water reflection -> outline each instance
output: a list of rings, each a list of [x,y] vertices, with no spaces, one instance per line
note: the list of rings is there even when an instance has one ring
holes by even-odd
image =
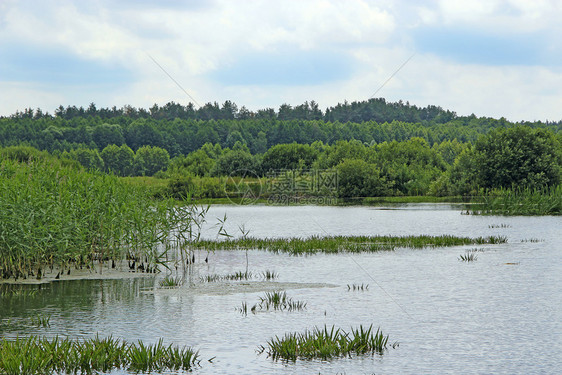
[[[0,301],[1,336],[9,337],[25,334],[64,335],[76,337],[111,335],[133,341],[140,339],[153,343],[162,336],[166,342],[195,346],[205,359],[216,357],[212,363],[204,362],[197,374],[238,373],[256,374],[335,373],[361,374],[382,373],[557,373],[562,354],[562,217],[485,217],[461,215],[455,206],[426,206],[387,210],[365,207],[212,207],[205,236],[213,237],[213,217],[223,217],[226,211],[229,230],[234,233],[239,225],[245,225],[251,235],[269,237],[351,234],[450,234],[466,236],[505,235],[509,244],[479,246],[478,261],[470,263],[458,261],[458,256],[474,246],[373,253],[301,256],[254,251],[248,251],[249,269],[254,272],[273,270],[280,274],[278,282],[324,283],[336,284],[336,288],[307,288],[286,290],[292,298],[308,302],[306,311],[241,315],[236,309],[244,301],[256,301],[261,293],[248,291],[221,295],[190,292],[189,283],[176,293],[144,293],[158,284],[155,278],[96,281],[63,281],[41,286],[25,286],[40,289],[33,297],[2,297]],[[401,347],[379,356],[321,362],[278,363],[256,353],[256,348],[273,336],[326,324],[348,328],[359,324],[380,326]],[[226,274],[246,269],[246,253],[237,251],[219,251],[210,255],[208,265],[200,259],[189,275],[194,283],[204,274]],[[51,327],[33,327],[27,318],[37,315],[51,315]],[[347,284],[370,284],[368,291],[348,291]],[[2,285],[2,290],[15,287]]]

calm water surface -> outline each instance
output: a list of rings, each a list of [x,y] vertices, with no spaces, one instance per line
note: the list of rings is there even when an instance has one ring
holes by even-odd
[[[255,273],[274,269],[279,275],[278,282],[327,283],[334,287],[287,289],[290,297],[307,302],[307,310],[299,312],[271,312],[245,316],[236,311],[243,301],[254,304],[263,293],[251,292],[224,294],[192,292],[185,286],[171,293],[142,293],[158,284],[155,278],[110,281],[63,281],[44,286],[33,298],[4,298],[0,300],[0,334],[5,337],[32,334],[84,337],[111,335],[133,341],[156,342],[161,336],[168,343],[193,346],[199,350],[203,360],[196,374],[419,374],[423,373],[480,374],[559,374],[562,359],[562,217],[511,217],[462,215],[459,206],[427,204],[380,208],[366,207],[313,207],[215,206],[211,208],[203,236],[216,238],[215,218],[227,217],[227,231],[233,235],[240,235],[240,226],[254,237],[279,237],[321,235],[389,235],[446,234],[475,237],[493,235],[507,236],[508,244],[479,246],[478,261],[470,263],[460,262],[457,257],[475,246],[356,254],[294,256],[257,251],[248,251],[249,269]],[[274,362],[264,354],[257,354],[256,349],[271,337],[327,324],[346,328],[373,324],[401,345],[383,355],[325,361]],[[196,283],[202,275],[246,270],[246,253],[241,251],[211,253],[208,264],[199,263],[189,275]],[[51,315],[50,328],[35,328],[29,322],[29,316]],[[368,291],[348,291],[347,284],[369,284]]]

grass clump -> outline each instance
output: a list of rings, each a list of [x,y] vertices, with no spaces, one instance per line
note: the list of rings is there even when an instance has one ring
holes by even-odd
[[[507,238],[502,236],[494,236],[473,238],[452,236],[448,235],[436,236],[421,235],[423,236],[332,236],[324,237],[314,236],[307,238],[278,238],[274,239],[268,238],[263,239],[250,237],[221,240],[202,240],[194,243],[194,247],[199,249],[218,250],[254,249],[278,252],[287,252],[293,254],[309,254],[321,252],[327,253],[350,252],[362,252],[387,251],[402,247],[409,248],[439,247],[478,244],[495,244],[507,242]]]
[[[102,338],[96,337],[82,341],[57,338],[50,340],[33,336],[9,341],[5,339],[0,340],[0,374],[29,374],[78,373],[85,374],[102,372],[106,373],[116,369],[122,369],[133,372],[148,372],[170,370],[190,370],[199,363],[198,353],[189,347],[178,348],[171,345],[165,346],[161,340],[155,345],[146,345],[141,342],[135,343],[129,343],[112,337]]]
[[[461,261],[466,262],[472,262],[477,260],[478,258],[478,256],[474,253],[476,252],[468,252],[464,254],[461,254],[458,259]]]
[[[43,316],[31,317],[30,320],[33,326],[42,327],[46,328],[50,327],[50,321],[51,317],[50,315],[48,316]]]
[[[241,308],[238,309],[242,314],[247,315],[248,311],[255,313],[262,311],[268,311],[272,310],[281,311],[300,311],[306,309],[306,302],[300,301],[296,301],[287,295],[285,291],[274,291],[272,292],[267,292],[261,297],[259,297],[259,302],[250,307],[247,302],[243,302]]]
[[[349,285],[349,284],[347,285],[348,291],[366,291],[369,289],[369,285],[367,284],[353,284]]]
[[[350,332],[347,332],[334,326],[330,327],[319,328],[315,327],[312,331],[306,331],[303,333],[289,333],[282,337],[276,337],[272,339],[264,346],[260,346],[259,351],[264,352],[274,360],[296,361],[298,359],[310,360],[315,359],[327,360],[334,358],[368,354],[382,354],[387,350],[389,346],[393,348],[397,347],[399,343],[388,344],[389,336],[384,336],[380,329],[373,331],[373,325],[366,328],[360,326],[356,329],[352,328]]]
[[[277,279],[279,276],[279,274],[274,271],[269,270],[267,270],[263,272],[262,271],[262,275],[263,279],[269,281]]]
[[[181,286],[183,283],[183,279],[180,277],[173,277],[169,275],[164,278],[165,279],[160,280],[159,285],[160,287],[167,288],[172,288]]]
[[[199,278],[203,282],[208,282],[231,281],[235,281],[250,280],[255,276],[249,271],[238,271],[231,274],[222,275],[216,274],[206,275]]]

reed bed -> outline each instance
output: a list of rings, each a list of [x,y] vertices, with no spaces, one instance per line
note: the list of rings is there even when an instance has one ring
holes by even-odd
[[[315,236],[307,238],[287,238],[265,239],[249,237],[234,239],[230,238],[225,240],[202,240],[192,245],[196,248],[210,250],[230,250],[251,249],[266,250],[274,252],[285,252],[293,254],[311,254],[321,252],[327,253],[350,252],[361,252],[390,251],[399,248],[414,248],[437,247],[455,246],[477,244],[495,244],[508,242],[506,237],[500,236],[479,237],[475,238],[450,236],[451,235],[429,236],[423,236],[406,236],[402,237],[388,236],[335,236],[321,237]]]
[[[475,205],[471,212],[472,214],[485,215],[562,215],[562,185],[558,185],[542,189],[502,189],[494,190],[484,197],[484,203]]]
[[[174,202],[164,199],[157,201],[150,199],[149,191],[127,183],[112,175],[89,172],[50,159],[20,162],[9,159],[0,160],[0,279],[36,278],[40,279],[47,269],[51,270],[55,267],[63,272],[68,271],[73,267],[79,268],[91,266],[95,263],[111,262],[114,267],[118,260],[129,259],[139,269],[145,271],[155,271],[157,265],[161,263],[164,255],[158,246],[169,241],[169,233],[177,224],[170,215],[174,208]]]
[[[374,331],[372,325],[366,328],[362,326],[347,332],[334,326],[321,328],[316,327],[311,331],[306,331],[303,333],[289,333],[282,337],[277,337],[273,338],[264,346],[260,346],[258,352],[265,352],[274,360],[296,361],[298,359],[308,360],[317,359],[326,360],[341,357],[350,357],[354,355],[377,354],[382,354],[390,347],[394,348],[398,346],[398,343],[388,344],[389,336],[384,336],[380,329]]]
[[[114,369],[122,369],[135,373],[142,372],[190,370],[199,364],[199,354],[190,347],[181,348],[170,345],[166,347],[161,339],[156,345],[144,345],[141,340],[137,343],[131,343],[111,337],[103,338],[96,337],[82,341],[57,338],[51,340],[32,336],[11,341],[4,339],[0,340],[0,374],[31,374],[76,373],[87,374],[112,371]]]

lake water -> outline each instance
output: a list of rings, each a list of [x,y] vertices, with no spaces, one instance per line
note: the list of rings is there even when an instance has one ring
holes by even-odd
[[[112,335],[130,341],[141,340],[152,343],[162,338],[168,343],[192,346],[199,350],[203,361],[194,374],[415,374],[425,373],[518,374],[559,373],[562,360],[562,217],[511,217],[462,215],[460,206],[444,204],[418,204],[389,207],[334,207],[212,206],[202,236],[216,238],[215,218],[227,217],[227,232],[238,237],[241,227],[253,237],[279,237],[321,235],[437,235],[446,234],[470,237],[500,235],[508,237],[508,244],[478,246],[477,262],[459,262],[458,257],[474,246],[352,254],[295,256],[258,251],[222,251],[210,254],[208,264],[201,261],[206,254],[198,254],[198,262],[188,274],[192,283],[173,290],[154,289],[162,275],[152,278],[93,281],[64,281],[43,285],[36,297],[0,299],[0,334],[6,337],[29,334],[83,337]],[[381,355],[319,361],[276,362],[255,350],[274,336],[326,325],[348,329],[360,324],[378,327],[400,346]],[[273,270],[280,275],[277,280],[290,297],[307,303],[307,310],[294,312],[268,312],[244,315],[237,311],[243,302],[256,303],[264,291],[232,282],[233,288],[203,288],[198,277],[210,274],[224,274],[246,270],[246,258],[250,272]],[[29,323],[29,316],[51,316],[49,328],[36,328]],[[349,291],[347,284],[369,284],[368,291]]]

